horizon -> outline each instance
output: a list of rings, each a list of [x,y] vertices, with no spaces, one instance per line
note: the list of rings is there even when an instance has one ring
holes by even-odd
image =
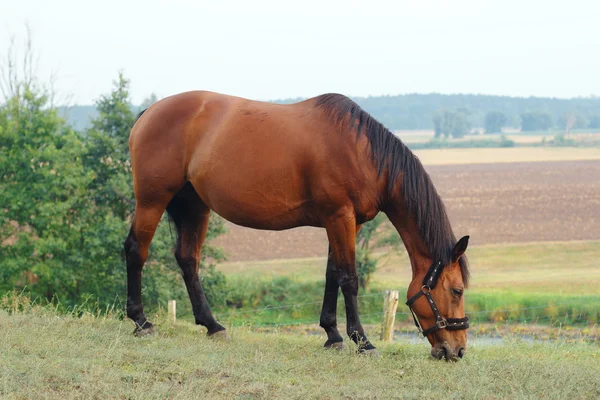
[[[556,100],[562,100],[567,101],[571,100],[586,99],[592,100],[596,99],[600,99],[599,95],[592,94],[585,96],[566,97],[546,96],[521,96],[499,95],[495,95],[480,93],[439,93],[435,92],[423,93],[414,92],[412,93],[405,93],[382,95],[376,95],[358,96],[342,94],[350,98],[358,98],[363,99],[385,97],[419,96],[439,95],[444,96],[471,96],[494,97],[501,97],[515,99],[533,99]],[[272,102],[295,101],[302,101],[319,95],[308,97],[289,97],[261,100],[256,101]],[[94,102],[85,104],[65,104],[57,105],[58,108],[85,107],[95,107],[95,100]],[[171,95],[163,97],[157,97],[157,102],[165,98],[179,94],[178,92]],[[130,105],[135,106],[141,105],[145,99],[142,99],[139,103],[131,102]],[[155,93],[150,93],[148,97],[153,94]],[[250,100],[254,100],[256,99],[248,98]],[[234,96],[236,95],[228,94]]]

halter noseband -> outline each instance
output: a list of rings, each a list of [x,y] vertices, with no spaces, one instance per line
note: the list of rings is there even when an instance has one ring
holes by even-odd
[[[431,295],[431,290],[436,286],[439,275],[443,267],[441,261],[431,265],[431,266],[423,281],[423,285],[420,291],[409,299],[406,303],[412,314],[416,326],[421,334],[425,337],[432,333],[442,329],[453,330],[461,330],[469,328],[469,317],[459,318],[444,318],[439,311]],[[414,311],[411,306],[416,300],[425,295],[436,319],[435,325],[427,329],[423,329]]]

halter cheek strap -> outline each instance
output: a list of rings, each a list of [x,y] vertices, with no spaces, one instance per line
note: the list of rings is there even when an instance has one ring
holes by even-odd
[[[421,334],[425,337],[430,334],[442,329],[453,330],[458,330],[467,329],[469,326],[469,317],[459,318],[445,318],[442,316],[431,295],[431,291],[437,283],[437,279],[443,267],[440,261],[431,266],[423,281],[423,285],[420,291],[409,299],[406,303],[410,310],[416,326]],[[423,329],[412,307],[412,306],[421,296],[425,296],[431,308],[436,320],[435,325],[427,329]]]

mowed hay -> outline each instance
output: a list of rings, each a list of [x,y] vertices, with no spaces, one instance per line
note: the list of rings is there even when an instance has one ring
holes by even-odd
[[[569,343],[563,341],[530,343],[508,338],[504,345],[470,346],[465,358],[457,363],[440,362],[430,358],[428,344],[376,343],[382,356],[376,359],[354,355],[351,347],[344,351],[327,351],[322,348],[323,337],[276,333],[255,333],[243,328],[231,329],[232,343],[220,343],[209,340],[194,326],[182,322],[173,327],[165,321],[157,321],[160,334],[140,339],[131,336],[132,327],[129,322],[111,318],[60,316],[47,309],[11,314],[0,310],[0,397],[8,399],[27,398],[103,398],[161,399],[168,398],[293,398],[418,398],[439,396],[457,398],[599,398],[600,351],[598,346],[580,341]]]

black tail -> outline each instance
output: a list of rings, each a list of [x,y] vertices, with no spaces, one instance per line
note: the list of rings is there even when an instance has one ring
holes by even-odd
[[[147,112],[147,108],[138,113],[137,117],[136,118],[135,122],[137,122],[142,115],[143,115],[146,110]]]

